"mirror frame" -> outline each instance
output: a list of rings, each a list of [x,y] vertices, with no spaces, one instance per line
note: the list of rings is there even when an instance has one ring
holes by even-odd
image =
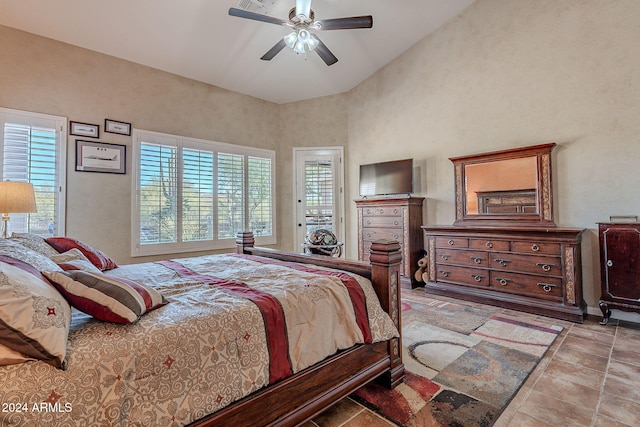
[[[505,222],[525,226],[538,226],[555,227],[553,203],[552,166],[551,153],[556,144],[552,143],[517,148],[466,156],[449,158],[454,164],[455,184],[455,196],[456,218],[455,225],[504,225]],[[537,157],[536,213],[501,214],[467,214],[467,196],[465,192],[465,165],[528,157]]]

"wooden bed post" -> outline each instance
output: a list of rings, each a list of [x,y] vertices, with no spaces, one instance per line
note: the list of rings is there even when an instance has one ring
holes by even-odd
[[[389,314],[397,328],[401,330],[400,273],[400,264],[402,257],[398,241],[384,239],[373,242],[371,246],[369,259],[372,267],[372,281],[383,309]],[[401,383],[404,377],[404,366],[402,362],[402,347],[401,338],[389,340],[389,353],[391,357],[390,370],[379,378],[387,388],[394,388]]]
[[[236,253],[241,254],[245,253],[245,247],[254,247],[255,241],[252,231],[242,231],[237,233],[236,238]]]

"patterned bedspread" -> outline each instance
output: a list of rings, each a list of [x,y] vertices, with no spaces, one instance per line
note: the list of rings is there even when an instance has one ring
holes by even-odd
[[[149,284],[160,290],[170,302],[131,325],[112,324],[98,321],[78,311],[74,311],[68,343],[66,370],[59,370],[39,360],[0,368],[0,425],[49,426],[79,426],[184,425],[215,411],[251,393],[358,343],[382,341],[397,336],[397,330],[380,305],[369,281],[361,277],[318,267],[289,264],[234,254],[187,258],[165,262],[130,265],[117,268],[108,273]]]

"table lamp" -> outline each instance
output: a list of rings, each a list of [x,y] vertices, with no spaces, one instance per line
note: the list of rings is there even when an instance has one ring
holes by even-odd
[[[33,213],[37,212],[34,190],[31,183],[7,181],[0,182],[0,212],[2,212],[2,238],[7,238],[9,233],[9,213]]]

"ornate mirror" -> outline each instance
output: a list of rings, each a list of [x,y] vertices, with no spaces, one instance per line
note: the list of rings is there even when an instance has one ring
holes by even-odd
[[[553,210],[551,153],[556,143],[544,144],[461,157],[450,158],[454,165],[455,177],[456,215],[456,225],[478,224],[495,225],[509,221],[525,226],[555,226]]]

